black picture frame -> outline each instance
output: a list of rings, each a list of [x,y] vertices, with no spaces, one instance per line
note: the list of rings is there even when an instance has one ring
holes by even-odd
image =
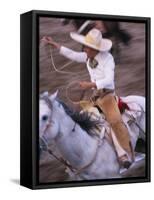
[[[21,104],[20,106],[21,110],[20,115],[21,116],[20,121],[21,128],[20,137],[20,185],[33,189],[57,188],[66,187],[86,186],[97,185],[122,184],[129,183],[133,183],[150,182],[150,164],[151,151],[150,148],[151,139],[150,132],[150,67],[150,41],[151,43],[150,34],[150,18],[146,17],[125,16],[121,16],[97,14],[71,13],[67,12],[63,12],[43,11],[34,10],[20,15],[20,21],[20,63],[21,69],[20,78],[21,76],[20,89],[21,96],[20,100]],[[39,183],[39,142],[39,137],[37,133],[39,133],[38,123],[39,123],[38,117],[39,115],[39,101],[38,103],[39,95],[39,41],[39,25],[38,23],[39,17],[60,17],[75,18],[80,19],[81,17],[87,19],[101,19],[101,18],[114,21],[141,23],[145,23],[146,31],[146,50],[145,54],[146,58],[146,70],[145,74],[146,88],[146,129],[147,133],[146,148],[147,155],[146,156],[146,176],[142,177],[132,178],[134,177],[119,179],[113,179],[89,181],[81,181],[46,183]]]

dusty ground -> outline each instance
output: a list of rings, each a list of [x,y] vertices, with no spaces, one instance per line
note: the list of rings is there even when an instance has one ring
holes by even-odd
[[[125,46],[120,43],[119,45],[121,50],[120,59],[120,63],[116,67],[116,73],[115,77],[116,87],[116,93],[121,96],[132,95],[145,95],[145,31],[144,24],[130,23],[125,23],[121,23],[121,27],[128,31],[132,36],[131,42],[129,46]],[[88,80],[89,78],[85,65],[76,63],[75,62],[65,69],[65,71],[74,72],[74,75],[66,74],[60,74],[54,71],[53,67],[51,64],[49,47],[40,42],[40,93],[44,91],[48,91],[51,93],[58,89],[59,89],[59,97],[65,101],[68,105],[72,106],[66,97],[66,86],[72,81]],[[52,36],[55,40],[63,45],[71,48],[75,50],[81,50],[81,46],[69,38],[69,32],[74,30],[74,27],[71,25],[61,26],[59,19],[41,18],[40,21],[40,39],[44,36]],[[64,172],[64,167],[57,161],[44,153],[40,161],[40,182],[52,182],[66,180],[68,175]],[[57,68],[61,68],[68,60],[59,54],[57,50],[53,50],[53,55]],[[69,94],[72,100],[79,100],[81,96],[81,90],[76,85],[69,89]],[[144,174],[144,170],[142,169],[139,176]],[[88,98],[88,92],[84,98]],[[136,174],[134,171],[134,176]]]

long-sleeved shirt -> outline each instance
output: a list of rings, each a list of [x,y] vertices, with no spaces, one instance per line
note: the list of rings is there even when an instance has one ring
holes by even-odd
[[[103,88],[115,90],[114,77],[114,73],[115,65],[114,60],[112,56],[109,52],[100,52],[96,55],[94,59],[98,62],[98,64],[95,68],[91,68],[89,64],[90,60],[91,59],[87,58],[87,54],[84,52],[77,52],[63,46],[61,46],[60,50],[60,54],[71,60],[81,63],[86,63],[87,68],[91,79],[91,82],[94,82],[96,85],[97,89],[103,89]]]

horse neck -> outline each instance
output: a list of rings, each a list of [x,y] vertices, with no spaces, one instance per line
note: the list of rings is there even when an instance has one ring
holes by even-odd
[[[59,133],[55,140],[56,144],[62,155],[72,166],[80,167],[86,164],[93,156],[96,150],[97,146],[97,141],[93,138],[77,124],[72,120],[70,116],[69,116],[64,112],[57,112],[54,118],[59,119],[58,122],[59,129]]]

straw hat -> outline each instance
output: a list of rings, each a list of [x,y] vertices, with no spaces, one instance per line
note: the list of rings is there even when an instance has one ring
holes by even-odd
[[[99,51],[109,51],[111,49],[112,45],[112,41],[108,39],[106,39],[102,37],[102,33],[97,29],[94,28],[90,30],[86,36],[84,36],[80,34],[73,32],[70,33],[71,38],[76,41],[84,45]]]

